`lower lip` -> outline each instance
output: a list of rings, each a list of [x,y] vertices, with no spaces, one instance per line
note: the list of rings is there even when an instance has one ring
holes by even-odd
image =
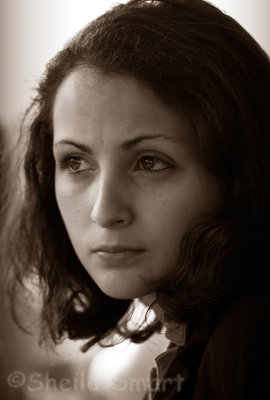
[[[100,258],[109,261],[124,261],[133,260],[135,256],[136,257],[144,253],[146,251],[144,250],[128,250],[117,252],[113,252],[101,251],[103,250],[95,252]]]

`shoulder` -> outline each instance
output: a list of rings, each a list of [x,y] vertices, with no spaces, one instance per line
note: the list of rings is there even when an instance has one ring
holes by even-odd
[[[236,299],[223,314],[213,332],[208,342],[200,363],[195,390],[195,399],[238,399],[261,399],[270,396],[269,384],[270,370],[270,295],[268,290],[264,289],[260,291],[255,291],[243,294]],[[204,390],[208,392],[207,396],[203,397]]]

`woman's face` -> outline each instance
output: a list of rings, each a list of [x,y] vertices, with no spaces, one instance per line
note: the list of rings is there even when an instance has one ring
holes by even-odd
[[[91,69],[86,67],[70,74],[63,82],[57,92],[53,112],[54,142],[54,154],[56,162],[55,189],[58,205],[68,233],[76,253],[82,264],[102,291],[111,297],[125,299],[144,296],[155,291],[154,281],[168,274],[176,266],[179,255],[179,244],[188,227],[202,215],[215,213],[221,198],[219,186],[211,176],[199,166],[193,136],[187,123],[182,117],[165,106],[153,92],[131,77],[115,75],[102,79]]]

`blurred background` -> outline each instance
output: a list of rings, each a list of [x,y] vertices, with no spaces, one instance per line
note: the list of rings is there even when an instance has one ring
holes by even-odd
[[[153,336],[147,343],[140,345],[124,343],[113,348],[103,349],[97,346],[84,355],[79,350],[80,344],[67,341],[57,348],[57,352],[38,347],[38,321],[39,305],[37,299],[22,299],[27,321],[32,333],[27,335],[14,324],[6,307],[0,305],[1,316],[0,337],[0,393],[2,399],[38,400],[89,400],[138,400],[142,398],[147,382],[147,377],[155,358],[167,346],[167,341],[162,334]],[[7,143],[16,137],[21,116],[34,94],[34,89],[43,71],[45,65],[72,35],[90,21],[117,3],[110,0],[0,0],[0,132]],[[211,2],[237,20],[260,44],[269,55],[270,53],[270,0],[216,0]],[[144,310],[142,305],[138,311],[143,316]]]
[[[115,2],[110,0],[7,0],[0,0],[0,38],[1,64],[0,76],[1,82],[0,119],[8,123],[16,118],[17,114],[23,111],[29,102],[33,87],[42,73],[44,66],[55,54],[70,37],[87,23],[111,7]],[[270,6],[269,0],[213,0],[211,2],[233,17],[244,26],[269,54],[270,50],[270,34],[269,30]],[[119,1],[120,4],[126,1]]]

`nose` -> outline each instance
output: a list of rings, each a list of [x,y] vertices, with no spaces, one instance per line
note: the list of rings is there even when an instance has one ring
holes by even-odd
[[[117,226],[122,227],[128,226],[133,221],[134,215],[132,208],[131,200],[129,192],[124,183],[119,179],[114,179],[110,176],[99,177],[91,194],[94,198],[93,205],[91,211],[91,220],[95,223],[104,228],[108,228]]]

